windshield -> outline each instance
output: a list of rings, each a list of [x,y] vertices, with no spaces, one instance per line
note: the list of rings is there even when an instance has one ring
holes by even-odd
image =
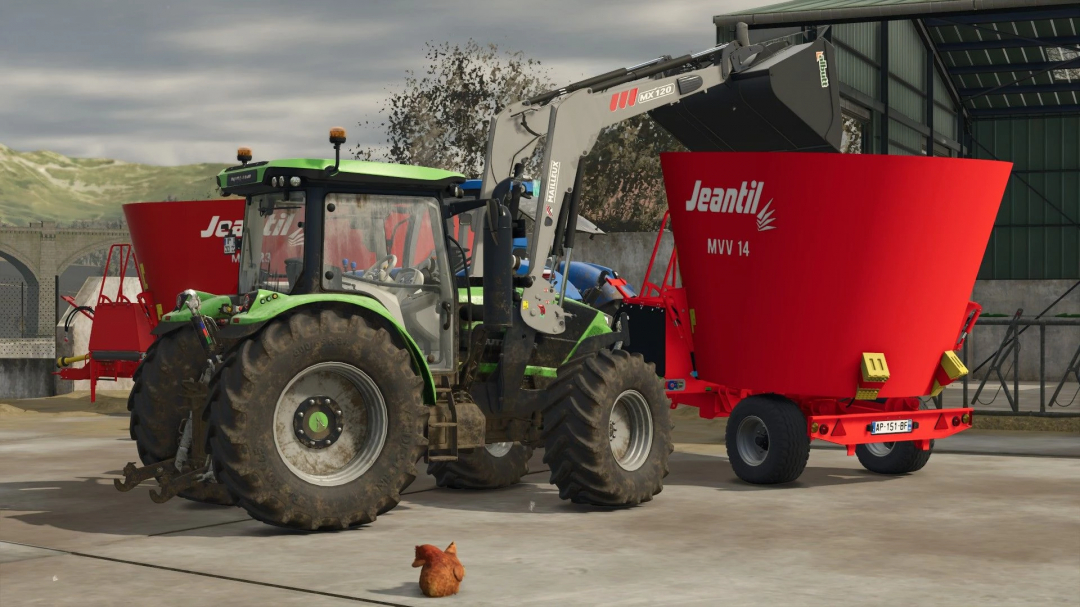
[[[429,197],[393,196],[361,194],[329,194],[326,198],[325,236],[323,258],[331,277],[323,287],[338,290],[354,290],[358,288],[357,282],[370,283],[391,291],[405,290],[411,293],[419,290],[438,291],[442,278],[442,265],[445,261],[444,244],[433,228],[438,225],[440,215],[437,200]]]
[[[305,195],[303,191],[293,191],[286,193],[276,193],[251,197],[247,202],[241,250],[239,287],[240,294],[260,289],[289,293],[303,267],[304,241],[303,228]]]

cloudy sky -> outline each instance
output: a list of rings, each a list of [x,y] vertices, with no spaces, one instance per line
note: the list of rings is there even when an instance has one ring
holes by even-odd
[[[305,0],[173,0],[1,0],[0,5],[0,143],[21,151],[45,149],[80,157],[105,157],[160,165],[233,161],[237,145],[251,145],[257,158],[328,155],[325,131],[335,124],[348,128],[350,145],[378,145],[382,140],[378,131],[359,129],[358,123],[377,116],[380,100],[401,87],[406,70],[423,68],[424,42],[491,42],[542,61],[556,83],[565,83],[664,54],[676,55],[712,46],[715,36],[711,16],[771,3],[776,0],[539,0],[531,2],[488,0]]]

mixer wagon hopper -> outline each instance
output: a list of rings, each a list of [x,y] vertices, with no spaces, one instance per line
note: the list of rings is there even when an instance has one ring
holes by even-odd
[[[762,153],[671,153],[661,157],[675,247],[658,282],[645,282],[640,296],[625,299],[631,338],[628,348],[656,364],[673,404],[698,407],[701,418],[730,417],[725,435],[729,460],[738,476],[755,484],[793,481],[803,471],[813,439],[843,445],[870,471],[895,474],[917,471],[929,459],[933,442],[971,427],[973,410],[923,408],[923,396],[934,396],[968,372],[958,355],[981,310],[969,297],[1010,170],[1009,163],[956,159],[862,155]],[[658,238],[649,267],[649,276],[657,264]]]

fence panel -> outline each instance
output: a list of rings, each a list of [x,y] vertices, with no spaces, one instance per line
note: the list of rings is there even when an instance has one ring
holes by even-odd
[[[45,326],[39,326],[39,308],[42,303],[39,285],[22,281],[0,282],[0,338],[20,338],[47,337],[53,335],[53,328],[50,323]]]

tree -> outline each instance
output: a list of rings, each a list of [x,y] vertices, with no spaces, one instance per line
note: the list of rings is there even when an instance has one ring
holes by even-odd
[[[382,148],[353,149],[357,158],[456,170],[470,177],[478,177],[482,172],[491,118],[509,104],[555,87],[539,61],[527,58],[520,52],[501,52],[495,44],[481,45],[470,39],[464,46],[427,43],[425,57],[428,64],[422,77],[408,71],[403,89],[390,95],[379,112],[385,116],[377,126],[384,131],[386,145]],[[666,208],[659,153],[683,149],[673,137],[646,115],[631,119],[603,130],[586,160],[581,214],[607,231],[650,231],[656,228]],[[526,174],[541,175],[538,165],[543,145],[526,163]],[[373,126],[369,120],[360,126]]]
[[[655,231],[667,207],[659,154],[664,152],[684,150],[683,146],[669,133],[646,114],[609,127],[601,132],[596,144],[585,160],[585,188],[582,193],[582,214],[606,231]]]
[[[411,71],[407,72],[404,89],[390,95],[379,112],[386,116],[378,126],[384,130],[387,146],[382,152],[373,148],[353,150],[359,159],[380,159],[394,163],[418,165],[458,171],[470,177],[477,177],[481,174],[491,118],[509,104],[553,87],[539,61],[525,58],[522,52],[500,52],[496,44],[481,45],[470,39],[464,46],[426,42],[425,58],[429,62],[422,77]]]

